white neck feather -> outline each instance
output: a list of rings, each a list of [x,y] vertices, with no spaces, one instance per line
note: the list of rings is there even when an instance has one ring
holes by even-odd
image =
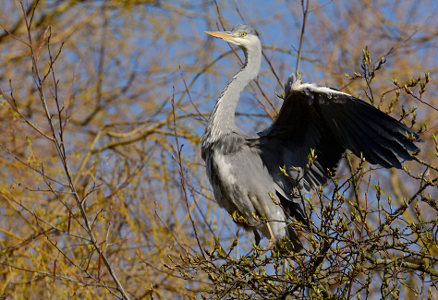
[[[246,61],[244,66],[233,78],[224,90],[219,98],[209,119],[207,127],[202,139],[203,144],[214,142],[224,135],[225,135],[237,130],[237,127],[235,121],[235,112],[240,98],[240,94],[249,83],[252,80],[258,75],[260,69],[261,59],[261,45],[259,41],[258,44],[253,47],[245,53]]]

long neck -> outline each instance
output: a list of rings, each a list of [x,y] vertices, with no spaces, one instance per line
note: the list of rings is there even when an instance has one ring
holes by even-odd
[[[258,75],[261,62],[261,46],[249,51],[245,51],[245,64],[241,70],[234,76],[222,93],[220,97],[217,101],[213,111],[210,116],[206,130],[203,137],[204,142],[214,142],[222,136],[236,130],[235,115],[236,108],[240,98],[240,94],[249,83],[253,79]]]

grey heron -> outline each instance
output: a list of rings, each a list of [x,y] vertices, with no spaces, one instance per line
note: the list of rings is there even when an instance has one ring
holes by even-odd
[[[237,25],[230,31],[205,33],[239,46],[245,54],[245,64],[224,89],[216,103],[201,140],[202,157],[205,161],[207,172],[217,203],[228,211],[236,222],[248,230],[253,230],[257,240],[259,231],[269,239],[268,250],[284,238],[289,238],[290,250],[299,251],[302,247],[296,233],[290,225],[290,220],[294,218],[299,221],[307,222],[301,200],[291,192],[297,188],[307,192],[316,186],[323,186],[328,180],[329,174],[334,172],[344,152],[348,149],[357,156],[363,156],[368,162],[388,168],[402,168],[401,161],[413,159],[410,153],[420,151],[414,143],[418,139],[418,135],[405,125],[369,104],[346,93],[329,88],[301,82],[293,76],[286,81],[284,101],[277,117],[269,127],[253,136],[245,134],[237,126],[235,120],[236,107],[242,91],[259,73],[262,56],[262,46],[256,30],[247,25]],[[315,160],[310,164],[308,157],[311,150]]]

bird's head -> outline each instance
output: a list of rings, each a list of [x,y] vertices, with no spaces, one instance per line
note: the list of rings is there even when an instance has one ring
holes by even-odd
[[[239,46],[245,49],[251,49],[260,46],[260,41],[257,33],[252,27],[243,24],[241,25],[234,26],[231,31],[216,32],[206,31],[204,32],[208,34],[215,37],[220,38],[228,42]]]

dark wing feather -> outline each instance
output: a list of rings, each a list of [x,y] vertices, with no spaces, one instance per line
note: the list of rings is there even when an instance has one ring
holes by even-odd
[[[286,83],[286,98],[277,118],[271,126],[259,134],[259,139],[252,141],[254,147],[258,147],[262,158],[266,166],[283,192],[289,195],[294,186],[300,185],[309,191],[313,185],[322,185],[327,182],[328,170],[333,171],[337,166],[345,150],[349,149],[357,156],[363,155],[368,162],[386,167],[401,168],[400,160],[409,160],[413,158],[408,151],[419,151],[415,144],[406,137],[410,135],[417,139],[418,137],[411,129],[367,103],[350,95],[327,88],[320,88],[310,84],[296,85],[293,81]],[[310,169],[306,168],[309,153],[311,148],[315,150],[317,157]],[[288,177],[280,172],[280,168],[285,167]]]
[[[367,160],[374,164],[379,164],[387,168],[392,167],[401,168],[400,159],[410,160],[412,157],[408,151],[419,151],[415,144],[407,138],[408,133],[417,139],[418,137],[414,132],[403,124],[367,103],[352,96],[342,93],[336,92],[333,94],[319,93],[315,95],[316,100],[314,105],[317,105],[319,112],[327,123],[330,129],[336,136],[339,142],[346,148],[351,150],[354,154],[358,156],[362,153]],[[326,101],[328,95],[331,101]]]

